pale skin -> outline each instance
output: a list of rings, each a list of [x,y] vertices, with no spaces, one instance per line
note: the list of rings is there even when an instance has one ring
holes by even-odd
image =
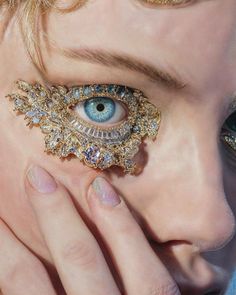
[[[49,36],[62,47],[101,49],[125,54],[145,61],[175,76],[187,84],[182,90],[169,89],[160,83],[154,83],[141,74],[128,70],[68,59],[52,49],[50,53],[42,47],[49,80],[53,83],[68,85],[102,83],[122,84],[142,90],[162,112],[162,122],[158,137],[154,142],[145,141],[145,163],[143,171],[139,176],[120,175],[115,171],[99,172],[85,166],[77,160],[63,161],[44,153],[43,136],[38,128],[27,129],[22,116],[16,116],[12,109],[12,105],[4,96],[12,91],[14,81],[20,78],[30,82],[42,80],[28,56],[17,23],[12,19],[5,33],[1,32],[2,41],[0,47],[1,73],[0,88],[1,97],[0,114],[1,135],[0,140],[0,176],[1,198],[0,215],[2,222],[0,228],[0,286],[4,294],[24,295],[63,294],[58,283],[57,272],[67,294],[141,294],[203,294],[219,287],[224,289],[236,264],[235,252],[236,248],[235,232],[236,192],[235,178],[236,172],[225,154],[219,139],[220,130],[229,113],[229,107],[236,89],[236,0],[214,0],[204,1],[181,8],[160,9],[144,6],[133,0],[95,0],[76,12],[61,15],[53,12],[49,15],[47,26]],[[107,179],[121,198],[121,203],[112,207],[101,205],[90,185],[98,175]],[[56,180],[56,187],[51,185],[49,193],[38,193],[26,179],[27,170],[33,165],[40,165]],[[1,31],[5,20],[3,16],[1,26]],[[49,279],[46,270],[51,274]],[[144,156],[141,150],[140,157]]]

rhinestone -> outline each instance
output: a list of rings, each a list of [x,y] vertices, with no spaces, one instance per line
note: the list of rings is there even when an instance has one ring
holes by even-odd
[[[158,128],[158,123],[156,121],[152,121],[150,124],[150,128],[154,130],[157,130]]]
[[[96,85],[95,87],[95,91],[99,93],[101,93],[103,91],[103,87],[100,85]]]
[[[98,130],[95,129],[94,132],[93,136],[96,138],[97,136],[98,138]]]
[[[68,148],[66,144],[65,144],[61,147],[61,151],[59,152],[61,152],[61,156],[63,157],[67,157],[69,154]]]
[[[88,140],[86,138],[82,138],[81,140],[80,138],[81,145],[82,147],[86,147],[88,143]]]
[[[34,100],[36,98],[36,94],[34,90],[31,90],[29,93],[30,98],[32,98]]]
[[[35,124],[39,124],[39,123],[41,120],[41,118],[37,117],[33,117],[32,122]]]
[[[53,150],[54,149],[56,148],[62,138],[62,134],[58,131],[56,131],[51,137],[49,142],[48,144],[49,148]]]
[[[69,150],[70,153],[74,153],[78,150],[74,147],[70,147]]]
[[[125,162],[125,166],[127,170],[129,170],[133,168],[134,164],[134,162],[130,159],[126,159]]]
[[[16,107],[20,107],[23,106],[24,102],[22,99],[16,98],[14,102]]]
[[[83,90],[83,94],[86,96],[87,96],[91,95],[92,91],[91,87],[89,86],[85,86]]]
[[[117,138],[118,136],[117,132],[114,130],[112,132],[112,138]]]
[[[74,89],[73,92],[73,96],[77,99],[81,98],[80,97],[80,90],[78,89]]]
[[[125,86],[120,86],[116,92],[119,96],[121,96],[122,99],[125,95],[126,91],[126,90]]]
[[[69,94],[68,94],[64,96],[64,101],[67,105],[68,104],[71,102],[72,98]]]
[[[102,161],[99,166],[100,168],[105,169],[109,167],[113,164],[113,161],[114,159],[112,154],[108,152],[107,152],[103,154],[103,158]]]
[[[49,99],[48,98],[45,102],[46,106],[49,108],[51,108],[53,105],[53,100]]]
[[[92,146],[90,147],[84,152],[86,160],[90,163],[93,164],[97,164],[99,162],[101,153],[99,148],[96,146]]]
[[[109,85],[107,88],[108,92],[111,94],[113,94],[115,92],[116,88],[116,86],[114,85]]]
[[[103,138],[106,138],[107,136],[107,132],[105,131],[103,131]]]
[[[26,111],[26,116],[31,118],[35,116],[37,113],[37,111],[35,110],[31,110],[27,112]]]
[[[46,134],[51,132],[53,128],[51,126],[47,125],[44,125],[40,127],[43,133],[47,133]]]
[[[89,132],[90,133],[88,134],[92,136],[94,132],[94,129],[92,127]]]
[[[133,132],[136,133],[140,133],[141,131],[141,130],[140,126],[135,125],[133,128]]]
[[[40,94],[41,97],[46,97],[46,92],[45,91],[41,91]]]

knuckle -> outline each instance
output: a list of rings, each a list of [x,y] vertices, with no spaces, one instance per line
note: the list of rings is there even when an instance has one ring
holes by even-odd
[[[62,257],[65,262],[70,264],[73,265],[77,266],[86,270],[95,270],[99,264],[97,250],[96,252],[95,247],[89,244],[79,240],[68,243],[65,247],[62,252]]]

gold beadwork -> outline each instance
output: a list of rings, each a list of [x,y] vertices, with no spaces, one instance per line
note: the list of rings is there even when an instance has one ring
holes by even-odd
[[[87,85],[70,87],[60,86],[55,86],[45,87],[37,83],[32,85],[24,81],[17,81],[18,92],[6,96],[14,101],[14,110],[24,114],[27,121],[27,125],[40,127],[45,136],[45,151],[56,155],[61,158],[65,158],[73,154],[89,167],[96,168],[103,170],[115,165],[122,167],[127,173],[135,173],[136,164],[133,159],[138,152],[140,144],[145,137],[155,139],[158,133],[161,119],[161,115],[157,108],[152,104],[148,100],[141,91],[120,85],[106,84]],[[75,106],[88,100],[99,97],[104,98],[108,98],[119,101],[125,105],[128,111],[127,118],[116,124],[109,127],[106,127],[86,121],[78,116],[73,110]]]

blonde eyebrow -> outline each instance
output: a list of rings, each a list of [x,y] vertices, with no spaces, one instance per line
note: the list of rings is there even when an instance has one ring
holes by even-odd
[[[113,67],[121,69],[125,69],[131,71],[137,72],[141,74],[146,76],[149,80],[155,83],[161,84],[167,88],[178,89],[183,89],[187,84],[166,72],[157,68],[150,64],[144,61],[128,55],[110,52],[102,50],[96,49],[80,48],[82,49],[59,49],[66,57],[80,60],[98,64],[109,67]]]

